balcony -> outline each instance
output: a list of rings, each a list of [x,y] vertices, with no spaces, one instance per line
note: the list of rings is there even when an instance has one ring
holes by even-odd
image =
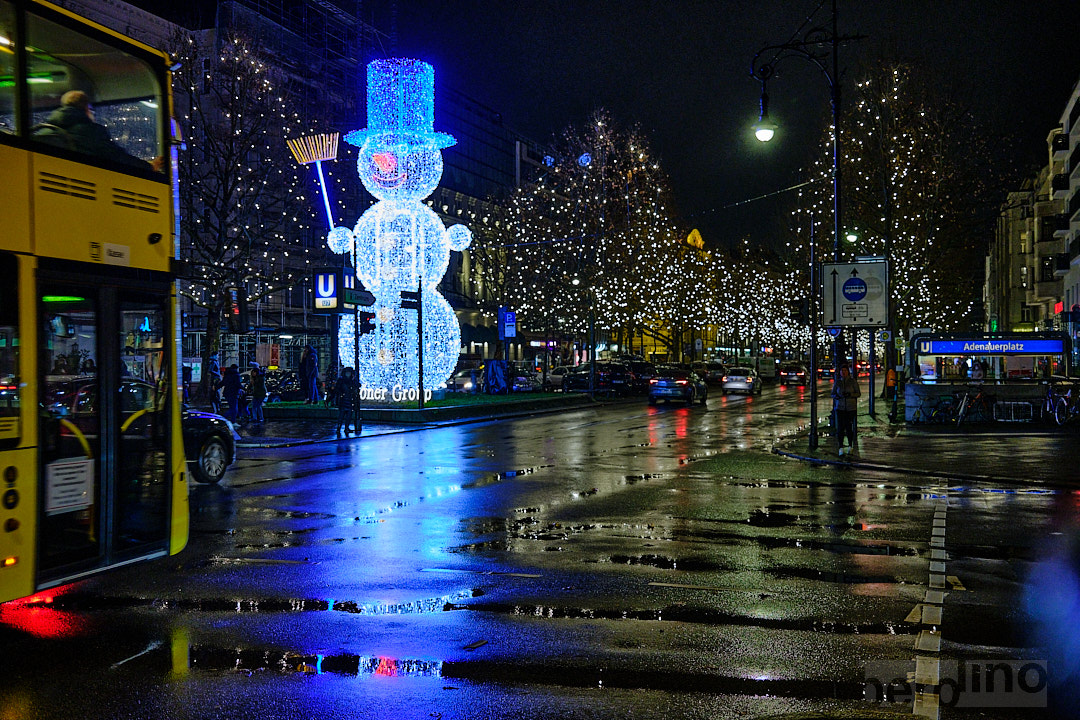
[[[1069,248],[1068,254],[1071,260],[1072,259],[1080,258],[1080,237],[1078,237],[1070,243]]]
[[[1056,300],[1062,295],[1063,285],[1061,279],[1057,278],[1054,279],[1044,278],[1034,282],[1034,295],[1037,301]]]
[[[1063,215],[1059,214],[1045,216],[1040,219],[1040,242],[1046,242],[1066,236],[1069,232],[1070,226],[1069,220]]]
[[[1052,195],[1054,199],[1063,199],[1068,196],[1070,185],[1069,176],[1063,172],[1052,175],[1051,182]]]
[[[1057,278],[1062,278],[1070,271],[1070,255],[1068,252],[1055,254],[1054,275]]]
[[[1063,159],[1069,153],[1069,144],[1070,136],[1065,133],[1059,133],[1053,137],[1051,144],[1051,149],[1055,160]]]

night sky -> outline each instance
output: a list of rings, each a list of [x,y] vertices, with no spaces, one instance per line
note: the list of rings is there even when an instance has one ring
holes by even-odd
[[[641,124],[671,179],[677,206],[688,226],[700,227],[708,243],[732,243],[745,233],[766,241],[789,200],[783,196],[724,209],[728,205],[798,183],[829,123],[829,93],[825,77],[808,61],[789,59],[769,85],[771,117],[782,127],[767,146],[754,140],[750,127],[757,119],[760,84],[749,76],[751,59],[763,45],[785,43],[819,5],[819,0],[554,0],[422,1],[397,3],[395,54],[427,60],[436,67],[437,84],[448,85],[501,113],[506,124],[541,143],[571,124],[581,124],[595,108],[607,108],[621,124]],[[840,34],[864,34],[867,38],[841,48],[842,86],[849,87],[859,75],[859,64],[887,52],[891,57],[926,62],[938,80],[998,134],[1015,137],[1021,161],[1032,170],[1047,162],[1046,136],[1058,121],[1080,72],[1080,3],[1076,0],[840,0]],[[830,14],[826,1],[812,24],[826,24]],[[363,4],[370,10],[388,3],[369,0]],[[156,3],[136,0],[149,9]]]

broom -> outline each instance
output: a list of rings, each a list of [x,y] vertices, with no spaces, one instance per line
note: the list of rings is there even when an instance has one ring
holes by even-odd
[[[295,139],[286,139],[287,144],[297,162],[301,164],[315,163],[317,170],[323,197],[329,229],[333,229],[334,225],[323,173],[321,165],[322,161],[336,159],[339,133],[329,133],[302,137]]]

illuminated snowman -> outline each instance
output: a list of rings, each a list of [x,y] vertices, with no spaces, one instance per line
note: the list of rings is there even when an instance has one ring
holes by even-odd
[[[389,399],[396,390],[417,388],[419,373],[417,312],[401,308],[401,293],[420,290],[423,309],[423,378],[426,391],[443,384],[457,365],[460,343],[460,328],[452,307],[436,288],[447,269],[451,250],[462,250],[470,244],[472,234],[463,224],[446,228],[434,211],[422,202],[437,187],[443,171],[441,150],[456,143],[451,135],[434,131],[434,71],[427,63],[406,59],[390,59],[371,62],[367,69],[367,98],[368,128],[347,134],[344,139],[359,148],[358,173],[365,187],[378,201],[365,211],[352,231],[340,226],[328,233],[328,245],[334,252],[354,254],[357,277],[374,296],[375,331],[359,337],[358,358],[354,353],[354,318],[343,314],[339,330],[340,360],[344,366],[356,366],[359,380],[366,389],[386,389]]]

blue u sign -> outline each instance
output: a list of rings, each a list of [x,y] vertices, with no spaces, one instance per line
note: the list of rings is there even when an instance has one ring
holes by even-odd
[[[867,283],[860,278],[853,277],[844,282],[842,289],[843,294],[849,301],[856,302],[864,298],[867,293]]]

